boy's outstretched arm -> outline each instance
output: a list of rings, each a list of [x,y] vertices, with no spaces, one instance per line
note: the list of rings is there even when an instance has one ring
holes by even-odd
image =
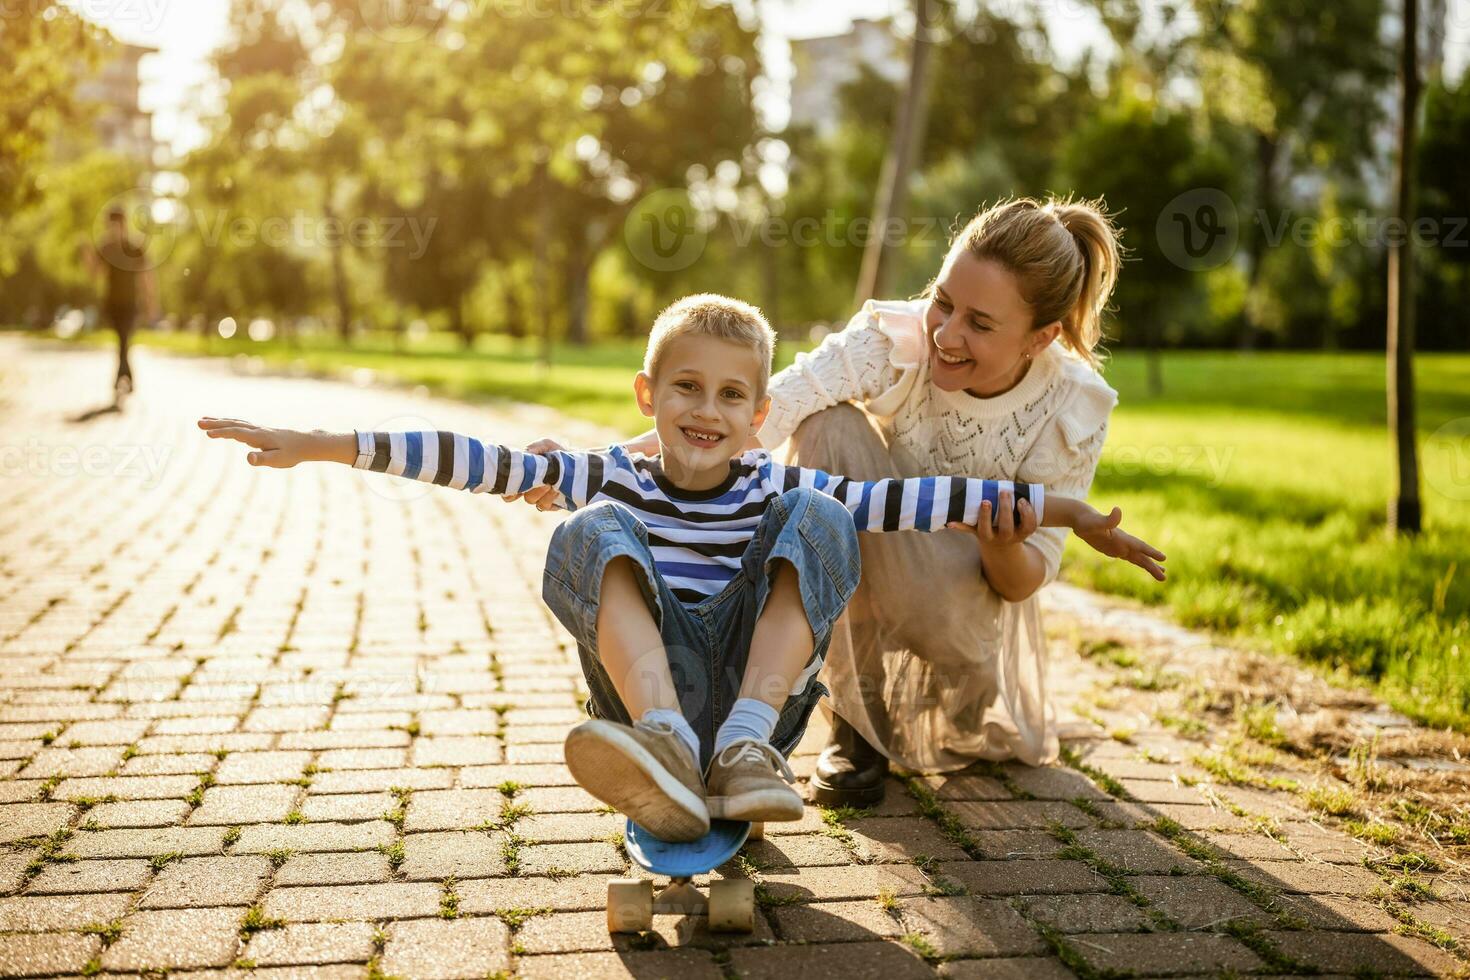
[[[248,445],[255,450],[246,455],[250,465],[278,468],[290,468],[304,462],[336,462],[353,466],[358,454],[356,436],[352,433],[331,433],[320,430],[306,432],[257,426],[242,420],[204,417],[196,423],[211,438],[228,438]]]
[[[1167,575],[1160,563],[1166,560],[1165,554],[1141,539],[1120,529],[1122,511],[1116,506],[1106,516],[1082,500],[1052,494],[1047,500],[1046,526],[1069,527],[1082,540],[1099,553],[1137,565],[1159,581],[1164,581]]]
[[[309,461],[333,462],[471,492],[501,494],[521,492],[538,485],[554,486],[573,507],[580,507],[601,488],[605,460],[601,454],[556,452],[541,457],[447,431],[372,432],[358,431],[343,434],[264,428],[240,420],[205,418],[197,423],[212,438],[230,438],[255,449],[247,457],[251,464],[285,468]]]
[[[948,527],[969,526],[985,547],[1019,545],[1039,526],[1068,527],[1098,552],[1136,564],[1158,580],[1164,580],[1163,553],[1119,528],[1122,512],[1116,508],[1106,517],[1081,500],[1047,493],[1042,485],[1002,480],[938,476],[858,481],[816,470],[770,463],[770,478],[782,491],[805,485],[838,499],[852,514],[859,531],[938,530]],[[1014,588],[1001,591],[1029,595],[1040,582],[1039,553]]]

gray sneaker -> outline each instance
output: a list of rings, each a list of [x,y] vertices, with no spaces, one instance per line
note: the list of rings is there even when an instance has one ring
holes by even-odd
[[[712,760],[706,776],[706,805],[714,818],[759,822],[795,821],[802,818],[804,804],[802,798],[792,786],[796,778],[784,757],[772,745],[751,739],[741,739],[729,745]]]
[[[709,832],[710,815],[704,800],[704,783],[695,760],[691,758],[686,746],[667,724],[638,721],[631,727],[601,719],[588,720],[571,729],[564,746],[566,763],[577,782],[591,795],[617,809],[662,840],[693,841]]]

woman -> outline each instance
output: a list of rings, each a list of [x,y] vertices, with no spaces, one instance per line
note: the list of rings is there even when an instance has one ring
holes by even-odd
[[[1085,498],[1093,478],[1117,395],[1096,372],[1101,315],[1115,285],[1120,259],[1117,231],[1099,205],[1083,202],[1022,199],[1001,203],[977,215],[956,237],[938,275],[920,301],[867,303],[851,322],[771,380],[772,407],[757,443],[773,449],[790,439],[787,461],[863,479],[932,473],[1037,481],[1058,493]],[[1064,537],[1026,513],[1017,525],[1003,517],[1000,527],[978,526],[970,534],[869,536],[861,542],[863,582],[833,633],[823,676],[832,692],[833,734],[810,781],[814,801],[832,805],[871,805],[881,800],[889,759],[916,770],[957,770],[978,759],[1016,758],[1033,765],[1049,764],[1059,753],[1055,715],[1046,695],[1046,653],[1036,592],[1057,575]],[[645,435],[628,448],[655,453],[657,443]],[[1139,562],[1158,579],[1164,574],[1152,558]]]

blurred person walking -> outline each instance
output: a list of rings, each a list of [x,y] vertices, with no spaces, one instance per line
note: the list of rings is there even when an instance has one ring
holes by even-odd
[[[147,261],[146,241],[129,230],[125,209],[115,205],[106,212],[106,232],[87,257],[94,274],[103,279],[103,317],[116,333],[118,340],[118,365],[114,388],[114,403],[120,406],[135,387],[129,357],[129,345],[140,314],[152,317],[156,309],[155,279]]]

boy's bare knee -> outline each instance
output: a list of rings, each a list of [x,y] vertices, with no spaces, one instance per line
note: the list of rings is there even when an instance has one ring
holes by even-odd
[[[604,606],[610,599],[615,602],[627,598],[630,594],[638,594],[637,574],[638,570],[632,558],[625,555],[618,555],[609,560],[604,567],[601,588],[601,602]]]
[[[771,576],[771,584],[772,590],[790,590],[797,585],[797,573],[795,567],[787,558],[771,558],[772,571]]]
[[[779,558],[773,560],[774,569],[771,578],[771,589],[765,609],[770,610],[774,599],[777,606],[783,606],[788,609],[801,610],[801,616],[805,621],[805,606],[801,599],[799,573],[795,565],[787,559]]]

